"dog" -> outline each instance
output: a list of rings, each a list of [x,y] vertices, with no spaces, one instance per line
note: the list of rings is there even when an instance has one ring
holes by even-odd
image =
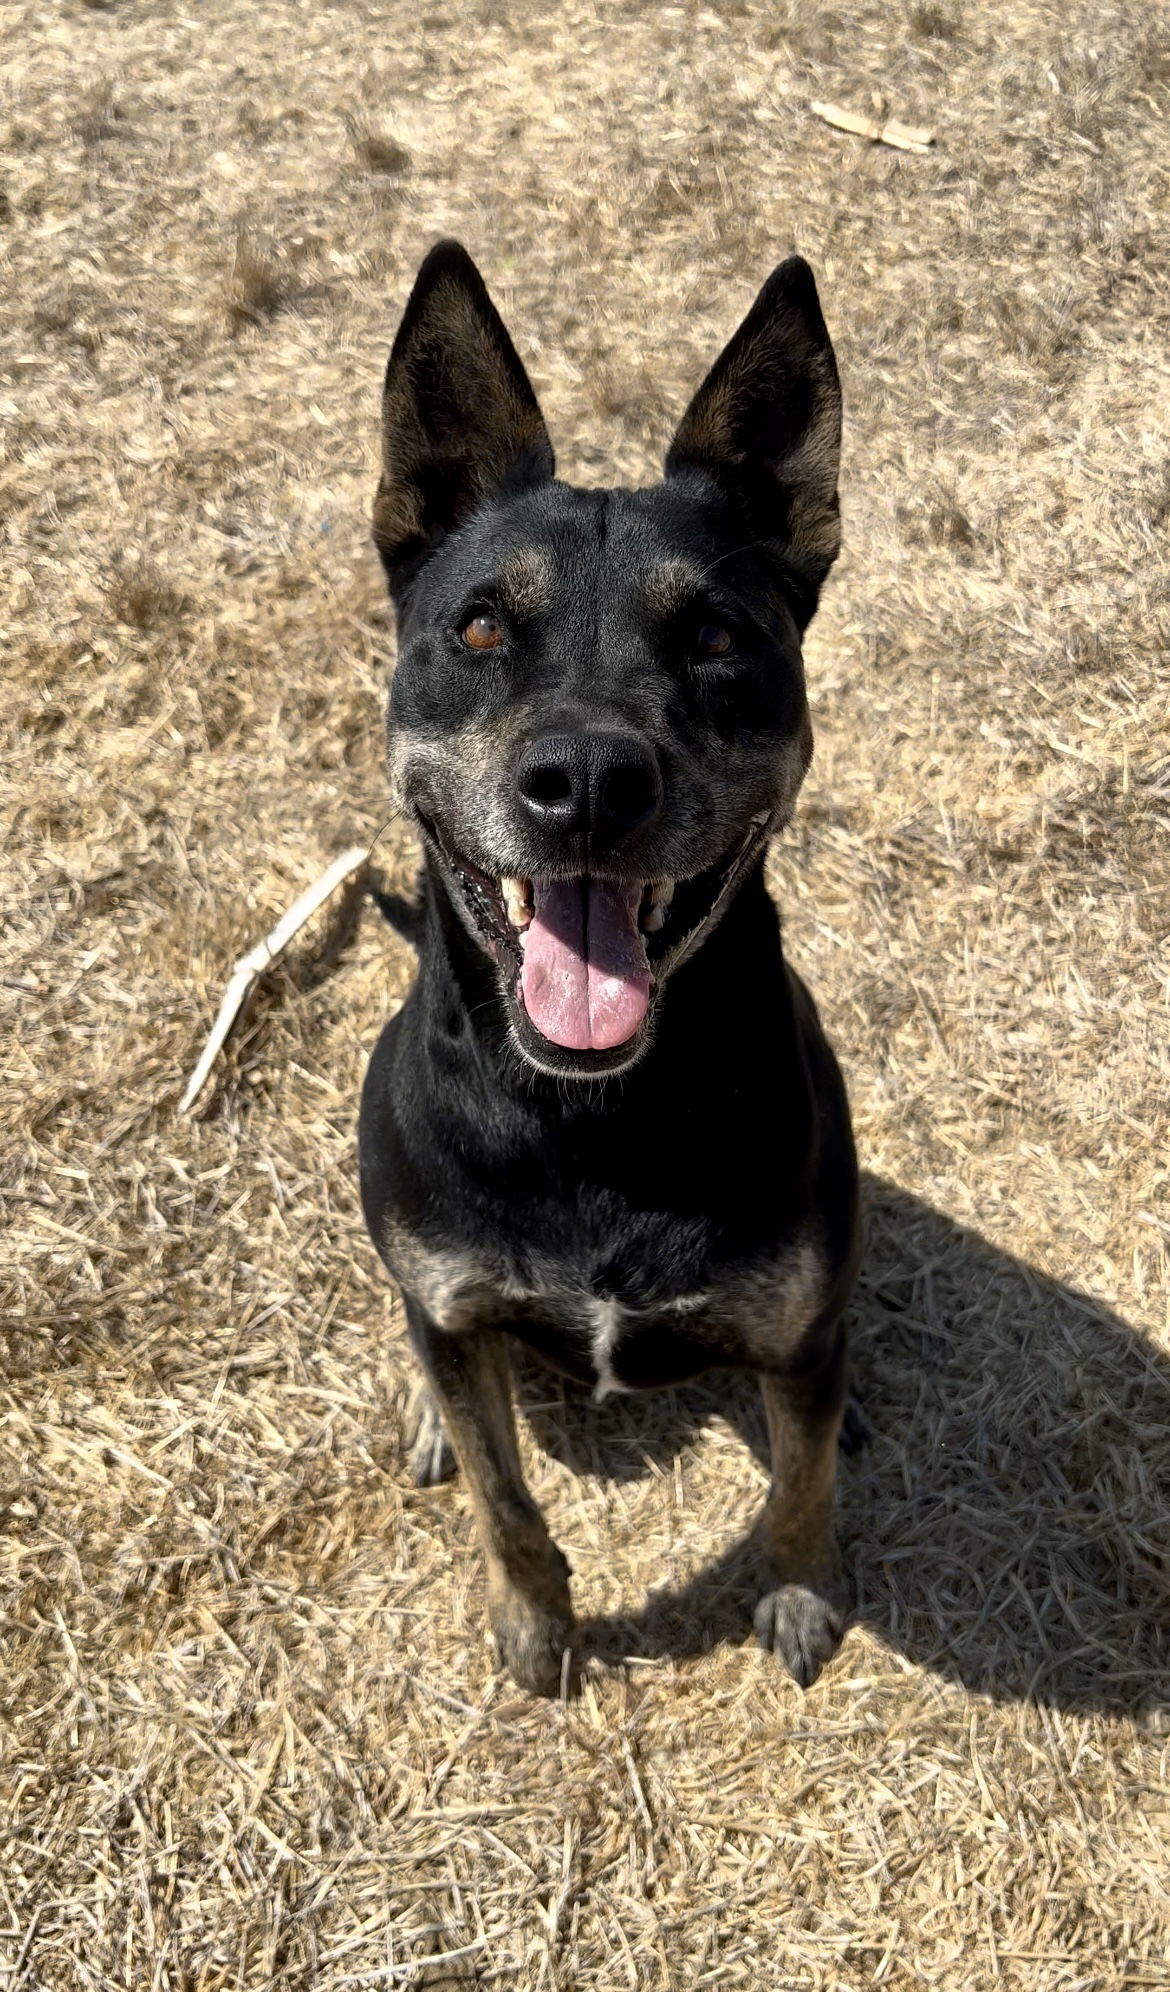
[[[859,1260],[857,1167],[844,1082],[807,990],[786,963],[763,869],[769,838],[787,822],[813,750],[800,644],[839,546],[840,385],[810,266],[795,255],[779,265],[689,404],[651,489],[578,489],[555,479],[553,450],[528,376],[474,263],[458,243],[440,242],[423,261],[387,362],[373,531],[396,613],[398,648],[387,721],[392,790],[423,844],[419,892],[408,922],[420,956],[416,982],[376,1044],[363,1090],[359,1142],[363,1208],[373,1242],[402,1293],[409,1335],[425,1376],[411,1461],[420,1485],[462,1469],[486,1562],[488,1611],[501,1662],[525,1689],[553,1694],[574,1667],[569,1570],[524,1482],[514,1430],[510,1350],[516,1340],[602,1395],[678,1384],[715,1365],[757,1371],[769,1425],[772,1483],[756,1532],[769,1577],[754,1617],[759,1637],[807,1687],[840,1644],[847,1610],[832,1523],[837,1444],[847,1394],[843,1316]]]

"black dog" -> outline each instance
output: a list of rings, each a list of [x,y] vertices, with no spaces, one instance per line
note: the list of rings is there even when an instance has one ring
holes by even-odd
[[[841,1641],[844,1606],[831,1515],[845,1376],[842,1319],[858,1258],[856,1165],[844,1086],[807,991],[786,965],[762,870],[768,837],[788,819],[812,751],[800,643],[839,545],[840,387],[810,268],[794,256],[777,269],[685,412],[657,487],[638,491],[577,490],[554,480],[554,456],[530,382],[473,263],[449,242],[424,261],[388,363],[374,532],[398,615],[399,649],[388,714],[391,776],[424,844],[417,983],[376,1047],[363,1094],[360,1141],[363,1205],[374,1242],[403,1291],[411,1338],[429,1379],[412,1461],[421,1482],[451,1471],[444,1427],[474,1503],[487,1562],[489,1612],[502,1659],[522,1685],[555,1690],[573,1631],[567,1568],[522,1480],[513,1421],[508,1338],[517,1337],[599,1393],[673,1384],[715,1364],[758,1370],[770,1426],[773,1482],[759,1530],[774,1580],[755,1614],[758,1633],[808,1685]]]

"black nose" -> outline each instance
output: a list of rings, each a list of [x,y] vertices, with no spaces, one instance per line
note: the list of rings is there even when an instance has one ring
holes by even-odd
[[[516,787],[523,810],[541,827],[588,840],[591,848],[610,847],[657,816],[662,800],[663,782],[656,758],[646,744],[632,736],[606,732],[591,734],[547,734],[529,743],[519,759]]]

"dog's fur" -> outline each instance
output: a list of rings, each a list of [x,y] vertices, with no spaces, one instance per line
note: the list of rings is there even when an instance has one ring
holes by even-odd
[[[664,482],[644,491],[580,491],[555,480],[552,449],[530,383],[475,267],[458,244],[439,244],[421,269],[387,366],[375,534],[397,613],[400,644],[389,709],[390,764],[398,798],[423,835],[424,866],[413,930],[421,965],[409,998],[378,1040],[363,1094],[360,1143],[363,1202],[372,1237],[403,1292],[411,1337],[427,1378],[412,1459],[421,1482],[462,1467],[486,1552],[490,1619],[503,1661],[523,1685],[555,1691],[573,1633],[567,1567],[524,1483],[515,1442],[508,1347],[516,1337],[598,1393],[672,1384],[717,1364],[758,1371],[771,1433],[772,1485],[758,1530],[772,1575],[755,1624],[802,1684],[812,1682],[841,1639],[845,1601],[830,1517],[846,1377],[842,1315],[858,1261],[856,1165],[844,1086],[807,991],[787,966],[762,871],[767,837],[787,820],[812,751],[800,642],[837,549],[840,387],[809,266],[794,256],[777,269],[688,408],[667,455]],[[517,989],[522,953],[499,880],[583,879],[636,886],[678,880],[666,925],[646,938],[652,982],[647,1013],[625,1043],[577,1051],[540,1034]],[[521,771],[547,741],[591,771],[576,815],[526,802]],[[602,811],[595,794],[606,782],[630,807]]]

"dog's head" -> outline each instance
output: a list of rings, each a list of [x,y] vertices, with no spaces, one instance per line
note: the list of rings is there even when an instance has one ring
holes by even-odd
[[[839,544],[840,392],[833,353],[808,264],[793,256],[776,270],[688,407],[666,457],[664,481],[643,491],[579,491],[555,480],[553,451],[530,382],[474,265],[458,244],[440,243],[424,261],[389,359],[383,399],[383,463],[373,527],[397,611],[399,643],[389,711],[390,766],[399,799],[421,829],[448,894],[467,928],[495,964],[513,1038],[532,1064],[558,1075],[587,1076],[628,1067],[649,1043],[656,1002],[670,974],[708,935],[772,832],[788,818],[812,751],[800,642]]]

